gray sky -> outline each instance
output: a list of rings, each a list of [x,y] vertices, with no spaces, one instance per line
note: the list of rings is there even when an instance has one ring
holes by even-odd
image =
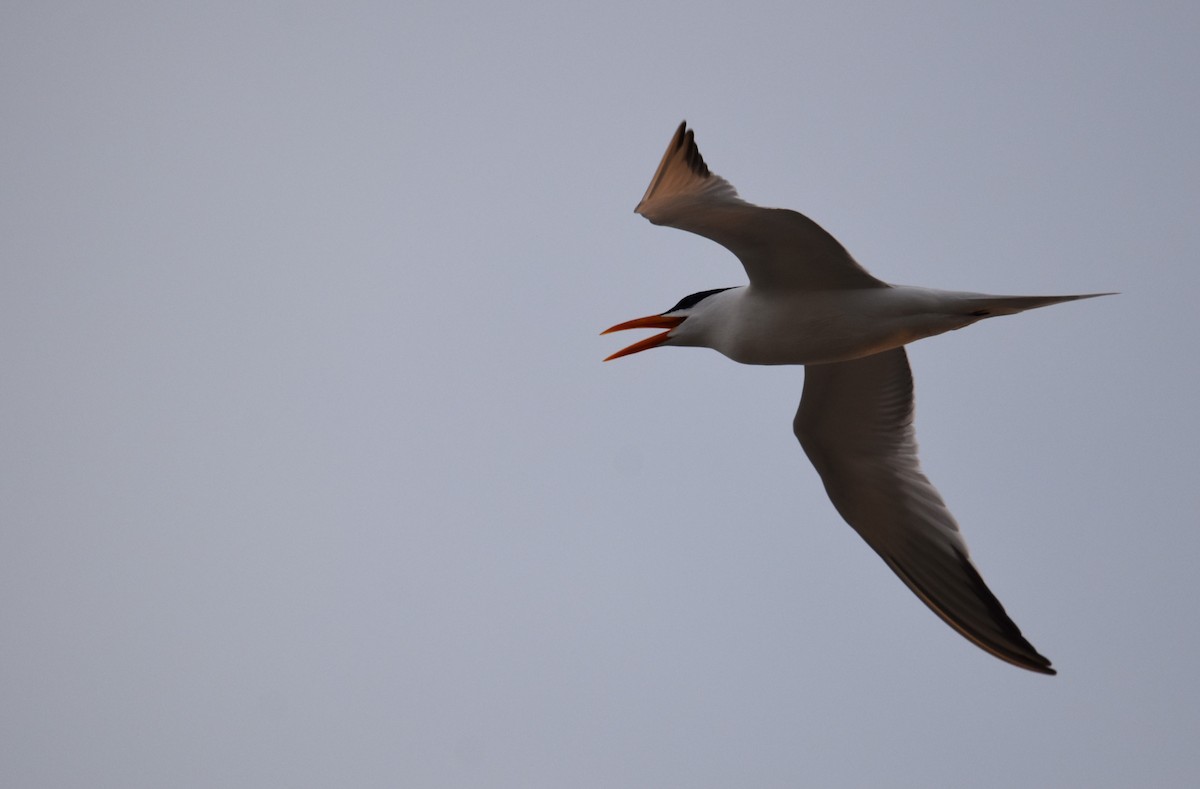
[[[1198,329],[1200,12],[1193,3],[666,4],[642,1],[593,4],[6,3],[0,11],[0,645],[0,785],[16,787],[279,787],[1186,786],[1200,781],[1196,554],[1200,554]],[[632,215],[675,125],[687,118],[710,165],[753,202],[801,209],[834,233],[873,274],[893,282],[1006,293],[1123,292],[983,324],[911,347],[924,466],[957,516],[983,574],[1028,637],[1061,671],[1052,679],[1017,670],[972,647],[925,609],[837,516],[790,431],[802,370],[740,367],[708,350],[667,349],[600,364],[625,339],[596,336],[614,322],[665,309],[689,292],[744,282],[739,264],[720,247]]]

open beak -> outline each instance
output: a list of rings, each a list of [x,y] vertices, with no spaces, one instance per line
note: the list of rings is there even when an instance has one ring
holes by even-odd
[[[601,333],[602,335],[624,330],[645,328],[668,329],[668,331],[647,338],[633,344],[607,357],[604,361],[608,361],[655,347],[664,342],[670,334],[670,330],[681,324],[686,319],[682,317],[671,317],[660,315],[653,315],[624,322],[613,326]]]

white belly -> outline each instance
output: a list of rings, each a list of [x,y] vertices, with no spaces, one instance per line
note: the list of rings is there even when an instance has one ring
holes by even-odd
[[[707,344],[735,361],[748,364],[817,364],[860,358],[973,323],[987,316],[971,314],[970,307],[982,295],[904,287],[759,295],[750,288],[739,288],[715,306],[714,313],[722,313],[721,319],[710,324],[715,330]]]

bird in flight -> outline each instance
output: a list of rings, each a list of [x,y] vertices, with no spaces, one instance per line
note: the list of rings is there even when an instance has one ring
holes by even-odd
[[[1049,661],[1023,636],[973,564],[959,526],[919,464],[913,426],[913,383],[904,345],[993,317],[1105,294],[1054,296],[1001,296],[892,285],[873,277],[828,233],[806,216],[791,210],[758,207],[741,199],[731,183],[709,171],[685,122],[678,127],[636,211],[651,222],[695,233],[723,245],[737,256],[748,274],[748,286],[708,290],[686,296],[666,312],[616,324],[603,334],[632,329],[665,329],[610,355],[605,361],[662,346],[709,347],[739,363],[767,365],[798,364],[806,366],[802,398],[793,423],[794,433],[818,473],[835,508],[920,600],[968,640],[1000,659],[1037,673],[1056,674]]]

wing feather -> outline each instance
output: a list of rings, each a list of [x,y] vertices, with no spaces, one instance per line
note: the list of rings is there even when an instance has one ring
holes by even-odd
[[[729,182],[709,170],[695,142],[694,133],[683,123],[678,127],[636,211],[655,224],[673,227],[707,237],[732,251],[742,263],[753,286],[813,290],[888,287],[859,266],[839,242],[809,218],[792,210],[759,207],[742,200]]]
[[[804,392],[793,426],[802,446],[816,468],[836,509],[923,602],[963,636],[997,657],[1032,671],[1054,675],[1050,662],[1025,639],[973,565],[955,519],[920,468],[913,426],[913,384],[905,349],[899,348],[857,360],[806,367]]]

